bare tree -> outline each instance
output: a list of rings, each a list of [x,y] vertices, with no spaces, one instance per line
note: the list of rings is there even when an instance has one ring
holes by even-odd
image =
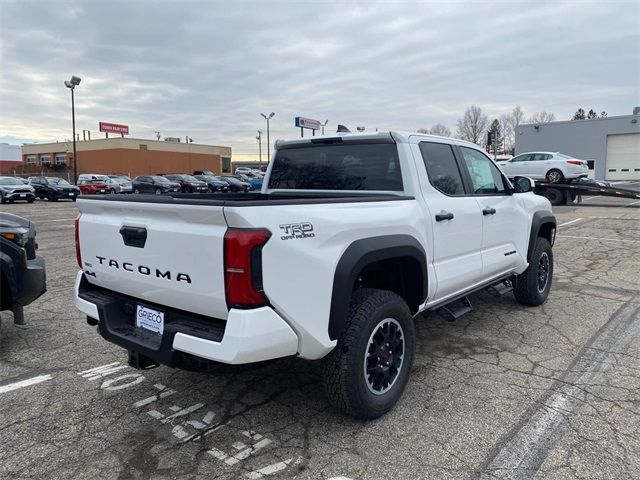
[[[520,106],[516,106],[511,113],[511,122],[514,132],[516,128],[525,121],[525,115],[523,111]]]
[[[480,145],[489,126],[489,121],[486,115],[483,113],[481,108],[474,105],[466,109],[463,117],[457,121],[457,137]]]
[[[429,129],[429,134],[441,136],[446,137],[451,137],[451,130],[444,125],[440,123],[437,123]]]
[[[529,123],[549,123],[555,121],[555,115],[552,113],[544,111],[542,111],[531,116],[530,120],[529,118]]]
[[[499,122],[502,133],[503,139],[503,151],[506,152],[510,151],[514,142],[514,132],[513,119],[511,114],[504,114],[499,117]]]

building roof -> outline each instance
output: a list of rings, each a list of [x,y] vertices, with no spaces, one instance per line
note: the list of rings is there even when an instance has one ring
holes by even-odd
[[[628,119],[639,118],[639,115],[621,115],[619,116],[614,116],[600,117],[591,119],[571,120],[566,120],[549,122],[541,123],[531,123],[521,124],[516,128],[525,127],[540,125],[553,125],[560,124],[579,123],[590,122],[603,121],[607,121],[619,119]]]
[[[148,150],[219,155],[222,156],[231,156],[231,147],[209,145],[190,143],[159,141],[157,140],[115,136],[110,138],[100,138],[88,140],[81,140],[76,142],[76,148],[78,152],[96,150],[123,149],[140,150],[142,146]],[[70,139],[69,141],[59,142],[28,144],[22,146],[22,155],[45,153],[60,152],[71,152],[73,149],[73,143]]]

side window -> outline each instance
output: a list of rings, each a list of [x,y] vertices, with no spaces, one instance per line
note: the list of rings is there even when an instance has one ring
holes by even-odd
[[[531,158],[531,155],[527,154],[523,154],[515,157],[512,159],[512,162],[516,162],[527,161]]]
[[[447,144],[424,142],[420,142],[420,148],[427,172],[430,183],[441,192],[447,195],[464,195],[464,191],[461,174],[455,159],[452,147]]]
[[[474,193],[478,195],[497,194],[508,194],[508,188],[502,175],[497,167],[492,163],[490,159],[481,152],[477,150],[465,147],[460,147],[473,184]]]
[[[535,161],[542,161],[547,159],[548,155],[540,153],[536,154],[534,154],[532,160]]]

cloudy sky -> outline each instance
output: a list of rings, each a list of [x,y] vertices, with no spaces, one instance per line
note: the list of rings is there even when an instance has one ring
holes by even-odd
[[[0,0],[0,142],[50,141],[70,138],[70,98],[62,82],[73,74],[83,79],[76,91],[77,128],[97,131],[99,120],[128,124],[133,137],[154,138],[156,129],[164,136],[192,137],[195,142],[232,146],[235,158],[257,158],[256,129],[266,129],[260,113],[276,112],[271,124],[272,139],[300,135],[294,124],[296,114],[325,121],[333,131],[337,123],[374,129],[415,129],[441,122],[452,129],[468,105],[476,104],[492,118],[520,105],[528,115],[543,110],[553,112],[558,119],[568,119],[579,106],[616,115],[630,114],[635,105],[640,105],[640,2],[636,0],[577,1],[343,1],[110,1]]]

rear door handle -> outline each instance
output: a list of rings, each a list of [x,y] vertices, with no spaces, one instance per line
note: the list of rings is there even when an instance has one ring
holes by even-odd
[[[487,207],[482,210],[483,215],[492,215],[496,213],[496,209]]]
[[[435,218],[437,222],[443,221],[446,220],[451,220],[454,218],[454,214],[449,212],[442,211],[441,213],[437,214],[436,214]]]

